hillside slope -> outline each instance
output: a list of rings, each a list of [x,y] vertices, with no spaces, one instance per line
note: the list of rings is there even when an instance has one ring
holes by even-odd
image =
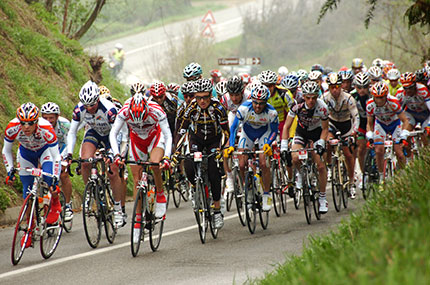
[[[1,146],[3,146],[4,131],[7,124],[15,115],[16,109],[20,104],[30,101],[40,106],[44,103],[50,101],[58,103],[64,117],[70,119],[74,107],[78,101],[78,93],[81,87],[89,78],[89,57],[85,54],[79,42],[70,40],[61,34],[55,22],[56,19],[39,4],[29,6],[24,0],[0,0],[0,131],[2,135]],[[19,204],[21,194],[16,194],[12,189],[20,189],[19,182],[12,188],[0,183],[0,209],[15,204]],[[108,72],[104,70],[102,84],[110,88],[113,96],[123,100],[124,92],[123,87],[112,79]],[[0,182],[3,182],[6,175],[3,165],[0,169]]]

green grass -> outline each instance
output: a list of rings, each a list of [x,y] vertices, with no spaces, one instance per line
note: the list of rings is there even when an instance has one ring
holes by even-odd
[[[427,284],[430,279],[430,260],[427,256],[430,252],[430,242],[428,238],[430,231],[430,201],[429,197],[430,181],[430,156],[428,148],[427,153],[422,159],[415,161],[403,171],[397,174],[393,181],[388,182],[376,198],[367,202],[363,209],[357,214],[352,214],[349,220],[344,222],[334,231],[327,235],[311,238],[309,244],[303,251],[302,255],[289,258],[285,264],[281,265],[273,272],[266,275],[264,279],[249,282],[255,284]]]

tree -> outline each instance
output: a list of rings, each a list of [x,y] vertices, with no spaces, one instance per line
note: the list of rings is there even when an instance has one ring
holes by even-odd
[[[409,27],[420,23],[421,27],[428,26],[430,30],[430,0],[412,0],[413,4],[406,10],[404,16],[407,20]],[[326,0],[320,10],[320,14],[318,19],[318,23],[320,23],[321,19],[325,16],[328,11],[336,9],[339,4],[342,0]],[[365,25],[367,29],[369,24],[372,19],[373,19],[376,6],[380,1],[376,0],[366,0],[369,6],[365,19]]]

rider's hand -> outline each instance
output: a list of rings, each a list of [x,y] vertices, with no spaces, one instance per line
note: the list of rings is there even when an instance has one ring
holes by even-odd
[[[400,136],[400,140],[407,140],[408,136],[409,138],[410,132],[408,130],[404,129],[403,131],[402,129]]]
[[[372,131],[367,131],[366,134],[366,139],[369,141],[374,139],[374,135]]]
[[[73,158],[71,153],[67,154],[67,155],[65,159],[65,162],[66,160],[69,165],[70,165]]]
[[[264,144],[263,149],[265,155],[271,156],[272,154],[272,149],[270,145],[268,144]]]
[[[171,162],[170,166],[173,168],[178,164],[179,160],[178,161],[179,152],[175,152],[172,156],[171,158]]]
[[[232,154],[233,151],[234,153],[235,148],[232,146],[228,147],[228,148],[224,150],[224,157],[227,158]]]
[[[284,162],[288,162],[292,160],[291,152],[287,151],[282,151],[281,154],[281,158]]]
[[[324,154],[325,150],[325,140],[321,139],[319,139],[319,140],[315,142],[315,146],[317,154],[321,156],[322,155]]]
[[[160,169],[169,169],[170,165],[170,162],[168,157],[166,156],[160,161],[159,165]]]
[[[8,184],[9,184],[10,181],[11,183],[16,180],[15,173],[16,172],[15,168],[12,167],[10,171],[8,172],[8,176],[6,178],[5,183]]]
[[[118,166],[125,164],[123,162],[123,160],[120,154],[116,154],[114,157],[114,163]]]

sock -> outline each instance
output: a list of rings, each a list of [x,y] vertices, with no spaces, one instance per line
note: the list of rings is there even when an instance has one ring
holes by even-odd
[[[322,198],[326,198],[326,192],[320,192],[319,197]]]
[[[117,211],[121,211],[121,201],[115,201],[114,204],[114,210]]]
[[[125,213],[125,205],[120,208],[122,208],[122,212]]]

